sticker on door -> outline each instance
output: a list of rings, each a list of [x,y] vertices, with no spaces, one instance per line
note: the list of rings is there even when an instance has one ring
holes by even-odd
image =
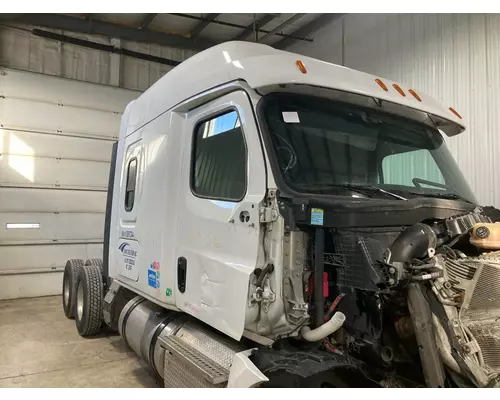
[[[120,270],[120,274],[125,277],[134,281],[138,281],[138,271],[136,263],[137,259],[137,254],[136,243],[134,242],[123,241],[119,246],[119,248],[121,255]]]
[[[153,288],[158,289],[160,288],[160,263],[155,261],[156,262],[151,263],[148,270],[148,285]]]

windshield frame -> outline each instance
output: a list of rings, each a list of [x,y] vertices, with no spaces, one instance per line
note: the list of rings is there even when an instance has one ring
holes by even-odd
[[[374,110],[387,115],[416,124],[424,126],[428,129],[434,129],[443,142],[447,152],[449,152],[446,142],[437,127],[431,127],[427,124],[416,120],[394,115],[385,111],[322,97],[302,93],[286,92],[273,92],[262,96],[256,106],[256,115],[259,126],[262,133],[263,141],[277,188],[281,193],[287,197],[315,197],[328,198],[336,202],[343,203],[364,203],[372,205],[374,202],[393,203],[397,202],[399,207],[406,201],[389,196],[363,197],[355,195],[360,193],[353,190],[346,190],[344,194],[319,192],[313,192],[296,190],[288,184],[284,178],[280,167],[278,161],[275,148],[266,119],[265,109],[268,103],[279,98],[291,98],[295,97],[305,98],[309,98],[313,101],[322,101],[343,104],[359,109],[373,112]],[[407,199],[412,203],[424,199],[433,199],[439,202],[459,202],[477,205],[477,199],[457,198],[443,197],[432,195],[430,192],[428,197],[423,192],[421,196],[414,197],[419,188],[415,187],[413,192],[409,186],[407,191],[414,196]],[[473,193],[468,182],[464,179],[470,192]],[[403,189],[400,194],[406,197]],[[455,192],[450,191],[445,193],[451,194]],[[457,166],[461,175],[461,169]],[[385,189],[385,187],[380,187],[380,189]]]

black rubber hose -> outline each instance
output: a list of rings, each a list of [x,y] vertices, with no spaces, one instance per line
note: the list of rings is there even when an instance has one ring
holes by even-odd
[[[445,376],[443,364],[436,343],[430,306],[422,291],[422,286],[417,283],[410,283],[408,286],[408,306],[415,328],[416,338],[418,345],[421,363],[427,387],[436,388],[444,387]]]
[[[314,274],[314,291],[315,325],[317,327],[321,326],[324,322],[324,298],[323,285],[324,263],[325,234],[323,228],[317,228],[315,233]]]
[[[266,276],[274,271],[274,266],[273,264],[269,264],[263,269],[262,269],[259,275],[256,283],[256,287],[260,287],[261,288],[263,283]]]
[[[429,248],[435,248],[437,244],[437,238],[436,234],[430,226],[422,223],[418,223],[409,227],[403,232],[400,234],[391,247],[391,262],[405,262],[410,263],[413,258],[420,258],[425,257]]]

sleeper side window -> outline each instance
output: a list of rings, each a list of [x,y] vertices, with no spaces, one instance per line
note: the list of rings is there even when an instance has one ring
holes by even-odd
[[[202,122],[195,128],[193,144],[193,162],[191,172],[191,185],[193,193],[200,197],[222,200],[235,201],[243,200],[246,190],[246,148],[239,116],[236,111],[228,111],[223,114],[216,116]]]
[[[125,191],[125,209],[128,213],[133,209],[134,203],[136,186],[137,178],[137,158],[132,158],[129,162],[127,168],[127,175]]]

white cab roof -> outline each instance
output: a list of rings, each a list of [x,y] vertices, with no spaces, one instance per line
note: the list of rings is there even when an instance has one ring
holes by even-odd
[[[457,125],[457,132],[463,131],[465,127],[464,122],[449,110],[449,105],[445,105],[417,90],[420,102],[408,92],[408,87],[399,84],[407,96],[402,96],[392,86],[395,82],[341,66],[296,54],[278,50],[266,45],[247,42],[226,42],[203,51],[191,57],[167,73],[127,107],[128,121],[126,132],[129,134],[174,106],[205,91],[226,83],[237,80],[245,80],[250,87],[255,89],[273,86],[280,84],[301,84],[339,90],[376,98],[426,112]],[[307,70],[305,74],[301,72],[296,63],[300,59]],[[375,82],[378,77],[384,82],[388,90],[384,90]]]

